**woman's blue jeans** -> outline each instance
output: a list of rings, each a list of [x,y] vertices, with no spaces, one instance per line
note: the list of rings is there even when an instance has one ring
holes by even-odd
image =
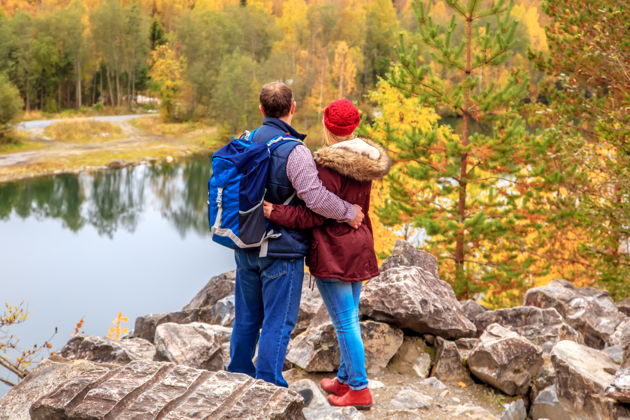
[[[351,389],[356,390],[364,389],[368,384],[365,362],[365,356],[359,321],[359,302],[362,282],[346,282],[334,279],[326,279],[316,278],[317,285],[331,319],[336,330],[341,356],[337,377],[339,382],[347,384]]]

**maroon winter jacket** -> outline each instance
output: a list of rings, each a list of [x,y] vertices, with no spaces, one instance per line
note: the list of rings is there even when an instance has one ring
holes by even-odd
[[[366,215],[362,225],[358,229],[354,229],[347,224],[324,218],[303,206],[292,206],[274,205],[270,220],[277,224],[293,229],[313,229],[313,238],[306,258],[306,262],[312,274],[320,278],[329,278],[347,281],[361,281],[373,278],[379,274],[375,252],[371,221],[368,215],[372,180],[381,178],[388,173],[391,163],[384,149],[373,141],[356,138],[338,143],[333,146],[323,148],[316,152],[315,156],[320,178],[326,188],[348,202],[361,206]]]

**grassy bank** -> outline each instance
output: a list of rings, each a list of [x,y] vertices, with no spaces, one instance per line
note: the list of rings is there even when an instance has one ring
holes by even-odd
[[[222,145],[222,138],[216,128],[199,123],[163,124],[155,117],[145,117],[126,123],[107,123],[92,121],[66,121],[53,124],[44,130],[44,135],[52,140],[46,141],[37,141],[25,139],[26,133],[21,133],[21,141],[15,144],[5,145],[0,148],[0,182],[16,180],[44,175],[98,170],[108,167],[117,167],[149,161],[157,161],[171,158],[175,159],[195,154],[211,153]]]
[[[59,142],[80,143],[88,143],[109,141],[121,138],[124,134],[122,129],[119,125],[107,122],[100,121],[82,120],[77,121],[70,120],[59,122],[52,124],[44,129],[45,136]]]

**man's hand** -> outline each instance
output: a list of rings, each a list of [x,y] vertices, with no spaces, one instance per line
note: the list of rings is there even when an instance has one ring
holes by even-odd
[[[355,218],[351,221],[347,222],[349,225],[355,229],[358,229],[361,225],[365,216],[362,209],[359,205],[355,204],[352,206],[354,206],[356,214]]]
[[[264,214],[265,218],[269,219],[273,210],[273,204],[269,202],[265,201],[264,202],[263,204],[264,208]]]

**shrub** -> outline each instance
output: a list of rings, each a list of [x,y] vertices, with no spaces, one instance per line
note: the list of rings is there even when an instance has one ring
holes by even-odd
[[[8,143],[13,141],[11,122],[15,120],[20,114],[22,110],[23,103],[18,90],[8,79],[5,75],[0,74],[0,143]]]

